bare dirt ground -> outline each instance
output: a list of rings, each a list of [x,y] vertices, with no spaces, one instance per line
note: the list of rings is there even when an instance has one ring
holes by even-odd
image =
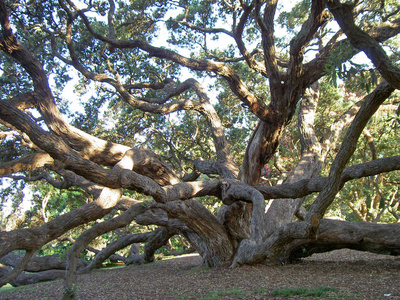
[[[192,255],[159,261],[151,264],[93,271],[89,274],[79,276],[79,286],[77,290],[78,299],[231,299],[332,299],[400,299],[400,258],[346,250],[340,250],[327,253],[314,255],[297,264],[280,266],[268,266],[264,265],[246,266],[234,269],[209,269],[200,267],[201,259],[198,255]],[[0,299],[27,299],[31,300],[40,299],[61,299],[63,291],[63,280],[50,282],[21,287],[0,293]]]

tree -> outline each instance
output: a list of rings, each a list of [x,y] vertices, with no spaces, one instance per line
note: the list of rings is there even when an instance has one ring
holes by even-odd
[[[399,224],[341,222],[323,218],[347,181],[375,176],[400,169],[400,157],[383,150],[373,160],[347,166],[358,146],[357,141],[375,112],[396,105],[395,90],[400,88],[400,70],[395,64],[398,54],[393,46],[400,31],[399,8],[395,1],[376,2],[300,1],[290,11],[280,8],[277,1],[89,1],[78,4],[70,0],[39,3],[1,1],[3,98],[0,102],[0,119],[6,135],[16,136],[5,140],[16,145],[0,165],[1,176],[21,175],[20,180],[41,179],[58,188],[78,188],[87,197],[83,205],[73,205],[64,213],[35,227],[0,232],[0,258],[14,250],[25,250],[25,257],[0,279],[1,284],[16,280],[41,247],[77,227],[105,217],[105,221],[93,224],[77,238],[67,255],[66,298],[73,297],[78,258],[87,245],[97,237],[135,222],[140,225],[156,225],[157,229],[125,236],[107,246],[83,272],[101,264],[108,256],[133,243],[145,243],[144,252],[132,260],[144,262],[154,261],[154,252],[175,235],[183,236],[202,257],[205,265],[213,267],[260,263],[267,261],[284,263],[315,253],[346,247],[366,251],[399,255]],[[321,86],[331,85],[350,94],[352,84],[364,75],[363,85],[357,87],[358,97],[343,107],[322,96]],[[75,90],[84,98],[85,90],[93,90],[80,113],[71,114],[68,99],[61,96],[73,74],[80,79]],[[281,178],[273,185],[265,185],[262,177],[274,165]],[[277,148],[289,142],[289,135],[298,137],[300,150]],[[290,152],[293,168],[283,168],[279,160],[285,157],[284,151]],[[353,59],[361,51],[370,61],[360,65]],[[318,193],[306,209],[302,206],[306,195]],[[278,22],[286,29],[284,36],[279,36]],[[209,203],[222,205],[217,211],[211,211]],[[208,78],[210,91],[201,83],[203,78]],[[334,118],[326,112],[343,110]],[[345,103],[345,96],[339,96],[340,102]],[[394,136],[398,129],[398,122],[394,127]],[[164,43],[166,29],[169,35]]]

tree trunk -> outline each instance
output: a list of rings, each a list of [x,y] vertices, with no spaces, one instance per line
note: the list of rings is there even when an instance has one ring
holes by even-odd
[[[182,221],[188,227],[189,231],[183,233],[195,249],[199,252],[203,259],[203,264],[209,267],[228,266],[234,253],[234,251],[230,236],[224,227],[215,216],[210,213],[205,207],[195,200],[188,200],[186,201],[177,201],[165,203],[161,208],[165,210],[169,217],[176,218]]]
[[[301,157],[297,164],[284,183],[290,183],[312,178],[319,175],[323,162],[321,156],[321,146],[314,131],[314,120],[319,98],[319,86],[317,82],[305,91],[299,108],[298,119],[298,123],[301,145]],[[273,199],[269,205],[265,216],[266,220],[267,236],[271,235],[276,229],[284,225],[293,221],[294,216],[304,201],[304,197],[293,199]]]

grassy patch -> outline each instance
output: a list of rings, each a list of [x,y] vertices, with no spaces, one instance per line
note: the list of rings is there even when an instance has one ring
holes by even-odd
[[[167,294],[174,295],[178,295],[182,294],[186,292],[186,290],[174,290],[170,292],[167,292]]]
[[[15,289],[16,288],[11,285],[11,284],[8,284],[4,285],[4,286],[0,288],[0,293],[5,292],[7,292]]]
[[[213,291],[208,293],[205,297],[197,298],[199,300],[209,300],[218,299],[223,296],[232,296],[234,295],[244,299],[252,295],[240,289],[230,289],[232,290],[222,291]]]
[[[267,292],[267,289],[265,288],[261,288],[257,289],[254,293],[255,294],[263,294]]]
[[[0,293],[5,293],[9,292],[22,291],[32,290],[36,289],[36,284],[35,286],[29,285],[25,286],[21,286],[15,287],[10,284],[7,284],[0,288]]]
[[[325,297],[329,296],[340,297],[342,296],[336,294],[332,295],[332,292],[334,292],[338,289],[325,286],[321,286],[323,287],[315,288],[307,288],[303,287],[293,288],[289,288],[277,289],[273,291],[273,295],[278,296],[289,297],[294,296],[315,297]]]

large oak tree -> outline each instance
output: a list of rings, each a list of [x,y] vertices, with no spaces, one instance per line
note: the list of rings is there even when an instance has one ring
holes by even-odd
[[[183,236],[202,257],[205,265],[213,267],[272,262],[286,263],[311,254],[345,247],[359,250],[396,255],[400,253],[400,226],[396,224],[356,223],[326,219],[325,214],[346,182],[400,169],[400,157],[381,152],[370,161],[352,165],[348,164],[357,148],[360,135],[369,135],[365,128],[376,111],[393,108],[387,100],[400,88],[400,70],[397,65],[398,54],[390,45],[400,32],[399,6],[395,1],[342,2],[338,0],[322,1],[300,1],[290,11],[275,1],[75,1],[69,0],[33,2],[0,0],[2,67],[2,93],[0,103],[1,138],[14,144],[3,142],[6,155],[0,162],[0,175],[27,181],[40,180],[60,189],[76,187],[86,196],[86,203],[48,221],[45,212],[41,225],[0,232],[0,257],[7,258],[14,269],[1,268],[0,284],[20,284],[64,276],[62,272],[40,268],[27,280],[21,272],[34,269],[34,263],[54,269],[67,268],[66,298],[73,297],[76,272],[86,272],[98,266],[118,250],[135,243],[146,243],[142,254],[135,253],[129,258],[114,255],[116,259],[134,262],[150,262],[154,260],[154,252],[175,235]],[[322,125],[316,116],[320,99],[320,82],[329,80],[337,86],[338,76],[345,82],[353,73],[341,66],[359,66],[351,59],[364,52],[371,77],[359,92],[357,101]],[[294,165],[284,180],[265,186],[262,176],[266,165],[276,159],[279,145],[292,123],[301,146]],[[156,225],[156,230],[126,235],[109,245],[89,264],[77,260],[80,254],[96,237],[133,223],[141,225]],[[40,247],[87,223],[93,224],[77,238],[68,253],[65,265],[54,262],[39,263],[40,258],[35,256]],[[75,89],[85,100],[84,112],[71,113],[76,103],[67,92],[71,75],[77,80]],[[212,212],[202,199],[206,196],[214,204],[220,204],[218,210]],[[302,206],[306,195],[316,195],[306,209]],[[12,250],[25,250],[25,257],[13,257]],[[86,90],[92,90],[90,97],[83,97]],[[322,169],[327,170],[327,177],[320,176]],[[141,202],[137,195],[145,196],[147,200]],[[105,222],[92,223],[105,217]]]

